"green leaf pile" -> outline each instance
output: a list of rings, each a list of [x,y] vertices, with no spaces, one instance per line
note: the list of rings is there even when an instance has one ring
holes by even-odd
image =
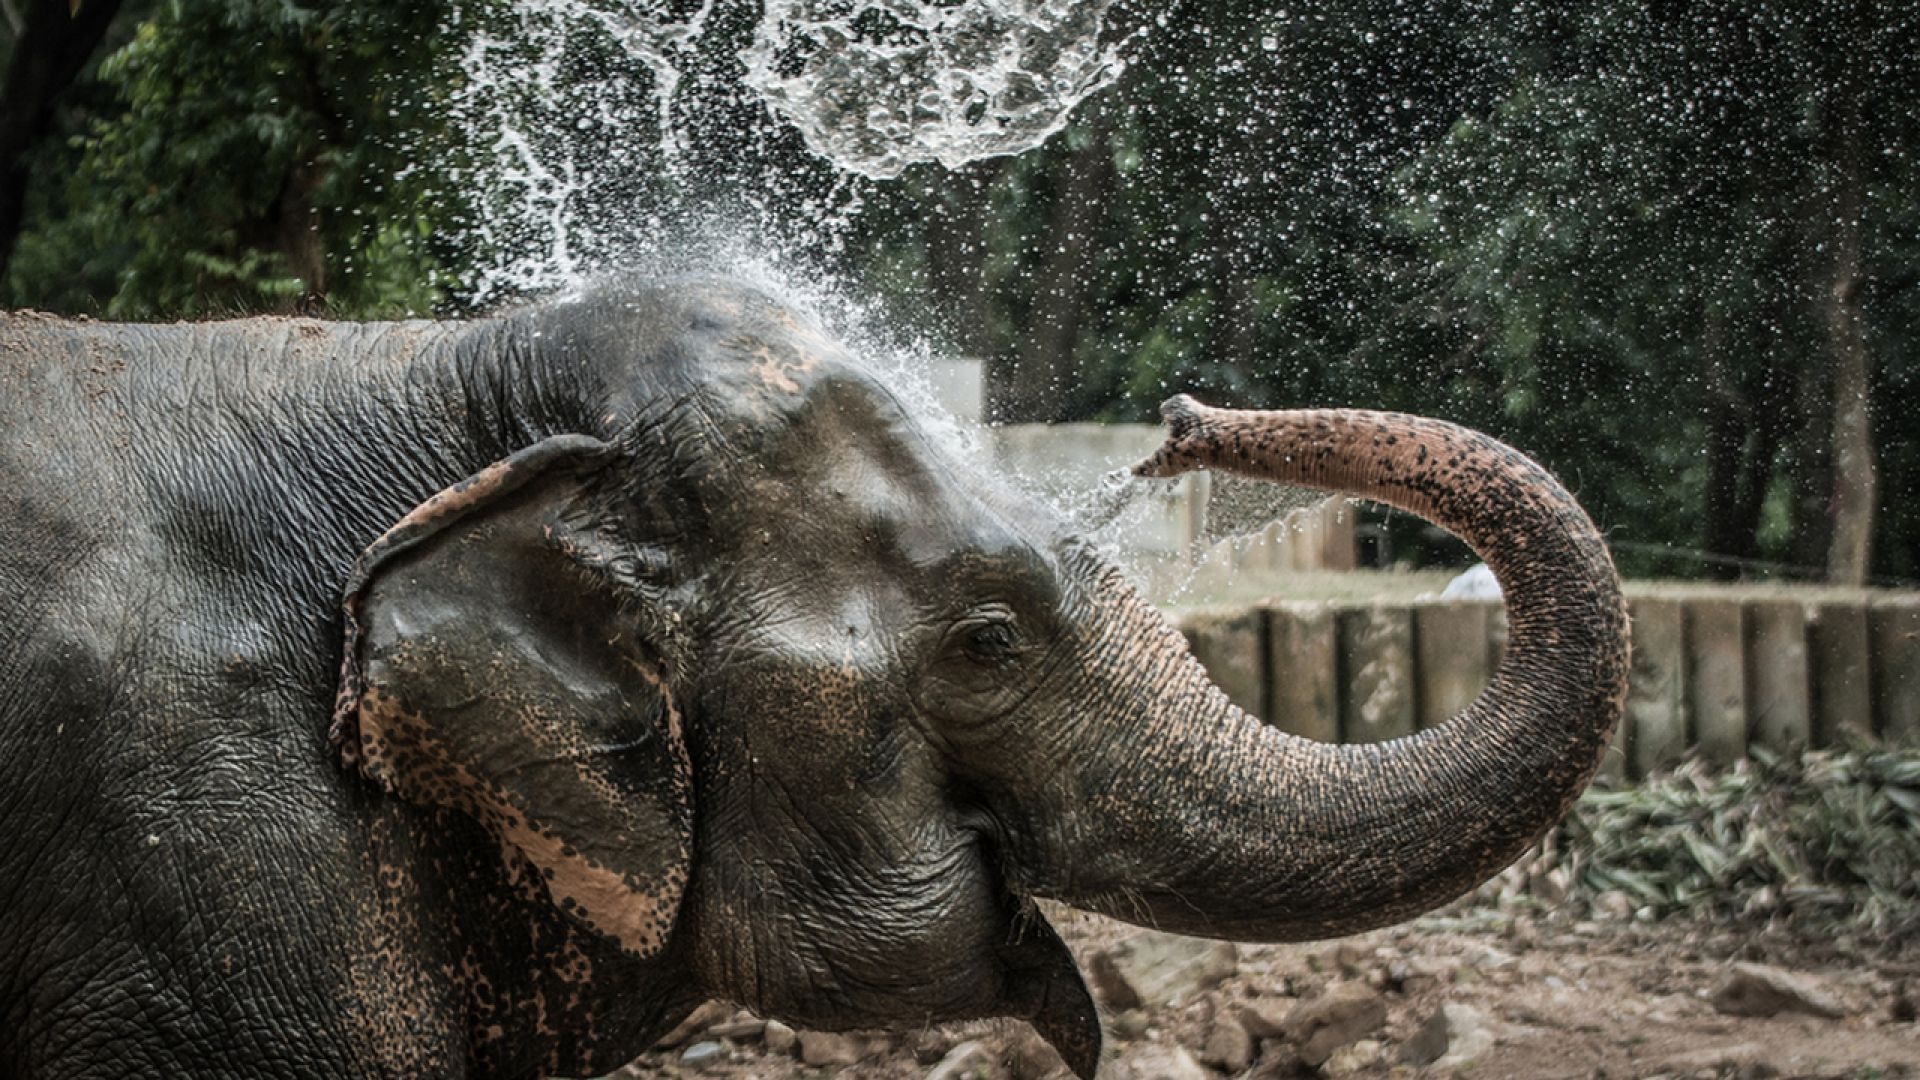
[[[1641,921],[1681,914],[1718,920],[1784,921],[1804,931],[1845,930],[1894,940],[1920,932],[1920,751],[1866,748],[1788,755],[1768,754],[1756,748],[1752,758],[1718,773],[1696,761],[1630,788],[1588,791],[1533,862],[1530,878],[1537,881],[1559,868],[1575,902],[1603,910],[1625,908],[1619,901],[1595,903],[1606,894],[1624,895]]]

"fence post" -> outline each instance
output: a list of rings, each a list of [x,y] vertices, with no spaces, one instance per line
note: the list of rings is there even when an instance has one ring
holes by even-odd
[[[1268,721],[1285,732],[1324,742],[1336,742],[1340,740],[1339,707],[1340,702],[1337,619],[1332,609],[1322,605],[1280,604],[1268,611],[1268,664],[1270,693]]]
[[[1876,602],[1868,612],[1872,627],[1873,681],[1878,708],[1878,732],[1888,742],[1920,743],[1920,604],[1909,600]]]
[[[1680,603],[1672,600],[1640,598],[1630,601],[1631,628],[1633,648],[1627,705],[1622,721],[1626,734],[1631,776],[1640,778],[1678,763],[1687,745],[1686,702],[1686,663],[1684,621]]]
[[[1375,606],[1345,610],[1339,618],[1345,697],[1341,711],[1342,737],[1345,742],[1378,742],[1413,733],[1415,725],[1413,631],[1410,611],[1404,607]]]
[[[1703,758],[1717,765],[1731,764],[1745,754],[1747,739],[1747,711],[1744,645],[1744,610],[1738,602],[1714,599],[1689,599],[1684,604],[1687,640],[1689,705],[1695,744]]]
[[[1265,612],[1257,609],[1251,611],[1195,614],[1184,621],[1183,629],[1193,653],[1206,669],[1213,680],[1235,704],[1257,717],[1267,717],[1266,692],[1266,649],[1264,639]]]
[[[1748,662],[1750,726],[1753,742],[1779,752],[1809,746],[1812,732],[1808,636],[1804,605],[1794,601],[1760,600],[1750,606]]]
[[[1849,741],[1871,739],[1874,733],[1870,635],[1868,613],[1863,605],[1827,602],[1814,605],[1810,634],[1815,700],[1812,737],[1815,746],[1830,747]]]
[[[1418,681],[1416,696],[1418,726],[1423,729],[1438,726],[1470,704],[1490,680],[1492,648],[1489,638],[1489,618],[1494,605],[1475,601],[1422,603],[1413,608]]]

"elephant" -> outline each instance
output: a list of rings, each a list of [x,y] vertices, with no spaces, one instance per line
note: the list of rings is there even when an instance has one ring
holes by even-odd
[[[1392,924],[1462,894],[1518,856],[1561,816],[1595,771],[1623,706],[1629,639],[1618,579],[1600,533],[1548,471],[1494,439],[1439,420],[1354,410],[1238,411],[1171,399],[1166,444],[1135,472],[1163,478],[1202,468],[1355,494],[1420,514],[1468,540],[1505,586],[1510,642],[1487,691],[1450,722],[1388,743],[1335,746],[1290,736],[1233,706],[1124,572],[1058,512],[965,469],[919,414],[809,318],[753,287],[717,277],[607,282],[572,297],[474,319],[350,324],[283,317],[158,326],[0,316],[0,822],[0,1068],[15,1076],[520,1076],[592,1074],[618,1068],[709,997],[812,1028],[897,1027],[996,1016],[1025,1019],[1085,1078],[1101,1060],[1100,1019],[1073,959],[1034,901],[1042,897],[1168,931],[1245,940],[1309,940]]]

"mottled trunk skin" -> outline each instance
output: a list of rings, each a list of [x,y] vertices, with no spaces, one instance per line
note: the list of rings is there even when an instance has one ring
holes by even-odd
[[[1118,725],[1100,791],[1086,791],[1093,812],[1077,815],[1051,881],[1037,890],[1132,921],[1184,932],[1243,939],[1285,940],[1343,935],[1399,921],[1460,895],[1515,859],[1563,814],[1596,771],[1623,706],[1628,666],[1627,618],[1615,570],[1598,532],[1563,487],[1539,465],[1490,438],[1450,424],[1402,415],[1354,411],[1238,412],[1208,409],[1180,396],[1162,409],[1173,430],[1165,446],[1135,471],[1155,477],[1208,468],[1365,497],[1421,515],[1463,537],[1487,560],[1505,589],[1512,635],[1494,681],[1477,701],[1445,725],[1383,744],[1330,745],[1289,736],[1232,706],[1147,606],[1121,585],[1104,638],[1127,651],[1126,703],[1113,703],[1134,722]]]

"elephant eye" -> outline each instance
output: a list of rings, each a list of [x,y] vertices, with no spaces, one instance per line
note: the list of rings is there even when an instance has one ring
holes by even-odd
[[[1015,631],[1009,622],[995,620],[978,624],[965,631],[963,642],[965,650],[972,659],[983,663],[998,664],[1011,660],[1017,655]]]

